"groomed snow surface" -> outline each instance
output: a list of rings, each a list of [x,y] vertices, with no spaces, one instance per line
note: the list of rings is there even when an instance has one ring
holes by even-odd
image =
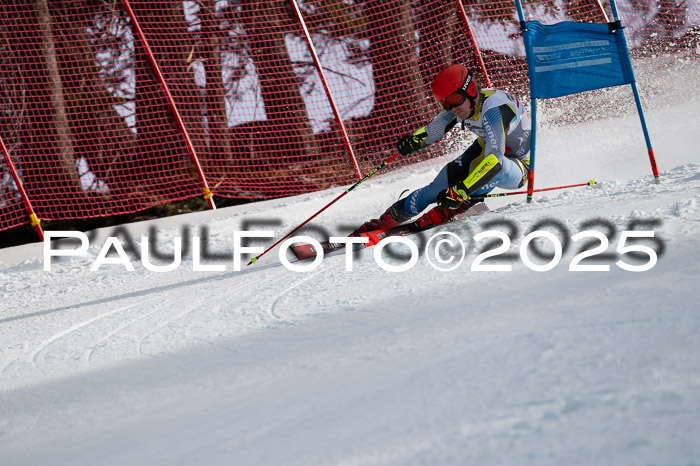
[[[462,265],[447,273],[434,269],[423,250],[411,270],[391,273],[378,265],[371,248],[358,255],[347,272],[345,254],[329,256],[312,272],[293,272],[280,263],[276,248],[253,266],[233,270],[233,231],[274,230],[277,239],[336,197],[343,189],[178,217],[97,232],[86,256],[54,259],[47,273],[39,243],[0,250],[0,465],[483,465],[700,465],[700,168],[697,93],[689,101],[653,107],[646,115],[662,175],[660,184],[654,184],[637,115],[563,127],[548,126],[538,132],[537,188],[597,180],[597,185],[539,194],[530,205],[520,196],[488,200],[491,212],[452,223],[415,240],[419,247],[436,232],[453,232],[469,249]],[[431,180],[448,158],[374,177],[318,217],[314,225],[334,235],[347,234],[351,228],[383,211],[405,189],[414,189]],[[208,235],[207,252],[224,256],[202,262],[227,267],[225,271],[194,272],[191,248],[175,271],[150,272],[129,252],[134,271],[113,263],[90,271],[108,236],[119,236],[127,251],[145,236],[162,252],[172,254],[174,237]],[[567,247],[557,267],[542,273],[528,268],[518,254],[525,235],[538,228],[551,232]],[[623,230],[652,231],[655,238],[625,242],[650,248],[659,260],[646,272],[625,271],[615,261],[642,266],[651,256],[616,253]],[[478,253],[501,245],[495,238],[473,241],[475,234],[498,229],[510,238],[509,256],[487,259],[481,265],[512,265],[512,271],[471,271]],[[609,271],[568,271],[576,253],[601,243],[590,238],[574,242],[570,237],[586,230],[600,231],[609,241],[606,251],[581,263],[609,266]],[[552,256],[552,243],[542,238],[531,245],[529,258],[541,265],[532,248]],[[385,251],[382,258],[391,265],[407,263]],[[398,244],[393,251],[406,254],[409,248]],[[252,243],[267,247],[273,238]]]

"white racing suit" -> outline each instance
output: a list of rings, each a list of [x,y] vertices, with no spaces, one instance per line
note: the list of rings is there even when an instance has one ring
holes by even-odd
[[[435,203],[439,193],[455,186],[468,195],[483,195],[498,187],[505,189],[514,189],[524,186],[529,168],[531,123],[523,105],[518,99],[502,91],[490,89],[481,89],[478,107],[470,118],[462,120],[448,110],[443,110],[426,126],[413,133],[417,139],[424,138],[421,145],[426,146],[434,143],[455,127],[467,128],[478,136],[472,145],[462,154],[444,167],[430,184],[411,193],[405,200],[403,205],[406,213],[412,217],[420,213],[431,204]]]

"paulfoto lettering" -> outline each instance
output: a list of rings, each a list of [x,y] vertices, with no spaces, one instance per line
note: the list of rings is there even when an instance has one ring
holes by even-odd
[[[449,232],[438,232],[425,242],[421,235],[416,235],[419,244],[403,236],[388,236],[373,244],[373,257],[377,265],[388,272],[404,272],[413,268],[423,253],[432,268],[439,271],[453,270],[461,265],[469,249],[476,252],[468,269],[473,272],[512,272],[512,264],[494,263],[492,259],[519,259],[529,269],[536,272],[546,272],[558,266],[572,243],[580,242],[582,246],[569,262],[569,271],[607,272],[611,270],[608,260],[613,259],[616,266],[626,271],[643,272],[653,268],[664,249],[662,241],[651,231],[622,231],[618,241],[614,241],[617,232],[609,233],[611,238],[599,231],[587,230],[571,235],[564,230],[558,235],[536,228],[521,240],[514,253],[511,248],[514,239],[520,235],[511,228],[509,233],[491,229],[463,238]],[[93,272],[105,266],[120,266],[131,272],[135,271],[132,259],[134,255],[140,256],[141,265],[149,271],[162,273],[174,271],[182,266],[182,238],[174,237],[171,241],[173,253],[164,264],[157,264],[152,260],[157,254],[151,251],[153,244],[146,235],[140,238],[140,254],[128,254],[118,237],[110,236],[101,247],[90,268]],[[320,266],[324,258],[324,246],[315,238],[308,236],[294,236],[281,243],[278,250],[279,262],[292,272],[309,272]],[[51,272],[53,258],[87,256],[90,244],[89,238],[85,233],[73,231],[46,231],[43,254],[45,271]],[[232,231],[232,250],[223,257],[232,262],[234,272],[241,271],[245,258],[264,252],[264,247],[243,244],[252,239],[272,239],[275,233],[271,231]],[[192,270],[198,272],[225,272],[228,265],[220,263],[202,263],[207,243],[195,235],[191,240]],[[369,245],[369,237],[331,236],[327,245],[342,246],[346,259],[346,271],[352,271],[356,244],[361,248]],[[312,260],[289,260],[288,251],[294,244],[307,244],[315,254]],[[78,247],[67,247],[54,240],[60,238],[78,240]],[[541,247],[534,244],[535,240],[550,244],[551,254],[541,252]],[[386,246],[397,244],[405,253],[398,255]],[[651,245],[632,243],[636,240],[651,241]],[[630,263],[624,259],[628,254],[636,260]],[[550,221],[547,226],[561,226]],[[591,263],[589,259],[596,257],[598,261]],[[161,253],[159,262],[165,261]]]

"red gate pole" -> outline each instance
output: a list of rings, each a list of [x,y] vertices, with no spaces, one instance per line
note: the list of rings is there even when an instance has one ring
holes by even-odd
[[[477,56],[477,61],[485,80],[485,84],[487,88],[491,88],[491,82],[478,46],[465,10],[460,0],[455,0],[457,7],[459,15],[466,28],[468,37]]]
[[[607,14],[600,0],[594,0],[594,4],[595,3],[598,10],[601,15],[606,23],[610,22]]]
[[[8,151],[1,137],[0,138],[0,152],[3,156],[6,162],[12,177],[17,187],[20,194],[31,223],[34,227],[39,237],[40,241],[44,242],[44,233],[38,217],[35,213],[32,205],[25,190],[17,172],[11,159]]]
[[[135,32],[145,51],[153,71],[157,78],[166,97],[169,107],[178,126],[185,140],[191,161],[195,167],[201,183],[202,183],[203,195],[211,209],[217,209],[212,199],[213,195],[207,183],[206,178],[188,132],[185,126],[176,104],[152,51],[128,0],[122,0],[122,3],[128,14]]]
[[[348,153],[358,179],[362,179],[362,173],[353,150],[346,130],[332,94],[318,57],[314,47],[307,27],[301,13],[295,0],[288,0],[294,10],[297,21],[303,30],[305,39],[321,81],[330,104],[342,136],[345,147]]]

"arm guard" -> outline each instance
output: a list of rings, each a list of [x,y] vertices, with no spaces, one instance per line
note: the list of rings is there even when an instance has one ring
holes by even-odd
[[[436,142],[454,127],[457,123],[457,117],[450,112],[443,110],[427,125],[416,131],[414,135],[419,132],[425,133],[426,137],[423,142],[426,146]]]
[[[499,162],[501,162],[505,154],[506,142],[506,133],[501,112],[498,108],[491,108],[484,114],[482,122],[485,134],[484,141],[484,154],[492,154],[496,156]]]
[[[490,154],[482,160],[466,179],[456,184],[452,189],[463,199],[468,199],[471,194],[477,191],[489,182],[499,173],[502,168],[502,164],[494,154]]]

